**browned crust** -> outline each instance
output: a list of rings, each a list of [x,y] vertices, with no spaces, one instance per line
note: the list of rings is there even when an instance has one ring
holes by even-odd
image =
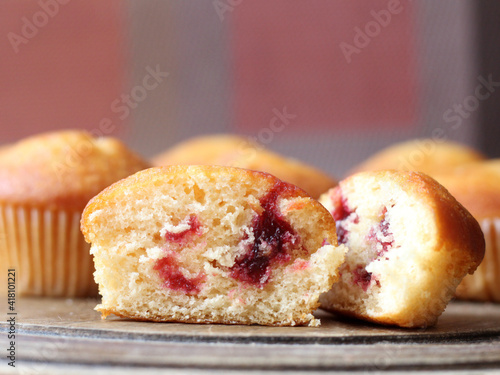
[[[357,173],[363,171],[382,170],[391,169],[420,171],[431,175],[442,172],[457,166],[486,159],[486,156],[467,146],[455,142],[430,139],[417,139],[395,144],[388,147],[378,152],[351,170],[348,175]]]
[[[88,132],[73,130],[41,134],[28,138],[7,147],[0,153],[0,204],[24,205],[49,209],[81,210],[90,199],[108,185],[137,171],[149,167],[148,163],[129,150],[118,140],[111,138],[95,138]]]
[[[496,159],[487,161],[475,163],[458,167],[445,173],[435,174],[433,177],[446,187],[455,198],[468,209],[475,218],[479,220],[487,218],[500,217],[500,159]]]
[[[174,165],[214,165],[231,166],[270,173],[282,180],[297,185],[310,194],[313,198],[317,198],[328,189],[336,185],[337,181],[318,169],[294,159],[288,158],[268,150],[246,138],[232,135],[223,134],[192,138],[154,157],[152,161],[155,166]]]
[[[248,170],[239,168],[218,166],[193,166],[173,165],[171,166],[148,168],[115,183],[106,188],[99,194],[89,201],[83,212],[81,223],[81,229],[87,241],[90,242],[89,236],[92,226],[88,217],[94,212],[110,204],[110,202],[119,201],[125,190],[136,191],[140,191],[142,186],[152,184],[161,184],[176,175],[203,173],[215,175],[230,175],[236,179],[252,179],[258,182],[266,181],[270,187],[277,183],[284,183],[287,189],[281,197],[302,197],[311,198],[308,194],[297,186],[282,181],[268,173]],[[311,199],[312,204],[328,213],[320,203]]]

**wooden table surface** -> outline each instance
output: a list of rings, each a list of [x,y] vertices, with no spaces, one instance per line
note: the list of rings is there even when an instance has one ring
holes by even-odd
[[[9,368],[3,354],[0,373],[41,374],[85,374],[91,369],[92,374],[216,373],[220,374],[248,372],[299,372],[307,370],[309,374],[327,370],[364,372],[370,371],[395,373],[449,371],[456,373],[500,373],[500,305],[456,302],[451,303],[435,327],[427,329],[404,329],[384,327],[342,318],[318,311],[322,324],[319,328],[206,325],[139,322],[113,317],[103,320],[93,309],[97,300],[76,300],[23,298],[16,302],[16,369]],[[7,333],[9,328],[6,314],[0,325],[2,349],[8,344]]]

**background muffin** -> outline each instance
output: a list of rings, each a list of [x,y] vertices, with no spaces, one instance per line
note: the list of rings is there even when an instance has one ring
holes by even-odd
[[[449,141],[429,139],[417,139],[409,141],[395,144],[378,152],[356,167],[350,172],[351,174],[362,171],[392,169],[414,171],[419,171],[431,175],[445,171],[451,168],[472,162],[483,160],[487,157],[465,145]]]
[[[447,173],[438,174],[434,177],[447,188],[455,197],[461,203],[467,208],[480,224],[485,237],[486,247],[484,259],[474,274],[466,276],[457,289],[457,297],[463,299],[500,302],[500,159],[495,159],[457,167]]]
[[[94,138],[90,133],[79,131],[63,131],[37,135],[8,146],[0,152],[0,263],[6,269],[15,267],[17,292],[22,295],[55,296],[87,296],[96,294],[97,288],[92,275],[94,269],[88,247],[79,230],[80,217],[84,207],[91,198],[112,183],[150,165],[129,150],[120,142],[111,138]]]
[[[243,137],[231,135],[213,135],[194,138],[186,141],[156,156],[152,161],[156,166],[177,165],[213,165],[230,166],[266,172],[275,176],[284,181],[297,185],[308,193],[314,198],[318,197],[329,188],[336,185],[336,181],[325,173],[300,161],[280,155],[271,151],[267,150],[257,143]]]

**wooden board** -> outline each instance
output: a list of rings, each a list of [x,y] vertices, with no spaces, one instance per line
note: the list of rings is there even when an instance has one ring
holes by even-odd
[[[167,368],[181,370],[213,371],[270,370],[306,370],[310,371],[337,370],[372,370],[396,372],[414,370],[477,369],[482,371],[500,369],[500,305],[452,302],[435,328],[411,330],[379,326],[338,317],[321,311],[317,313],[323,323],[319,328],[299,327],[278,327],[211,325],[139,322],[113,317],[103,320],[93,309],[97,300],[25,299],[17,301],[16,350],[17,371],[23,366],[40,367],[38,373],[73,373],[84,373],[91,366],[93,374],[103,373],[136,373],[138,369],[151,372]],[[4,338],[8,329],[5,318],[0,325]],[[0,373],[8,366],[1,364]]]

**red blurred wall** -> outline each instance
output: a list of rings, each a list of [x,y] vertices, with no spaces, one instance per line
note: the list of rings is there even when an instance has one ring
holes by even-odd
[[[104,130],[114,134],[122,132],[124,124],[111,110],[111,103],[121,95],[126,85],[125,65],[126,55],[124,24],[125,17],[124,2],[117,0],[100,1],[96,0],[40,0],[2,0],[0,7],[0,143],[9,142],[40,131],[70,128],[82,128],[98,132]],[[108,118],[114,125],[109,127]],[[103,127],[103,118],[108,127]]]

